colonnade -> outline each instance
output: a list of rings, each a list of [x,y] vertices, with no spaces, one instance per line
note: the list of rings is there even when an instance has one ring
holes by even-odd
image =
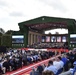
[[[28,44],[31,45],[34,43],[41,42],[41,40],[42,34],[41,34],[34,32],[29,32],[28,37]]]

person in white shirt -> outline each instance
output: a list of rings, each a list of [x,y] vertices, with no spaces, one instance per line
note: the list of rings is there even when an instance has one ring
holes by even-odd
[[[0,59],[0,65],[1,69],[3,72],[4,74],[6,72],[6,68],[4,67],[3,66],[4,60],[1,61]]]
[[[44,68],[44,71],[48,71],[47,70],[54,72],[54,74],[56,74],[58,70],[57,69],[53,64],[53,61],[50,60],[47,67]]]
[[[53,61],[53,65],[57,67],[57,70],[61,69],[62,67],[63,69],[64,63],[61,59],[61,57],[57,57],[55,61]]]

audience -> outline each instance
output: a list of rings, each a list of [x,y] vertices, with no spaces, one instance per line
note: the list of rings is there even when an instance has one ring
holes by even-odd
[[[12,49],[10,50],[5,53],[4,52],[0,58],[0,74],[5,73],[8,71],[12,71],[18,69],[18,68],[22,68],[22,66],[25,66],[29,64],[37,62],[43,60],[47,59],[55,55],[55,52],[53,51],[39,51],[41,50],[37,51],[33,50],[32,51],[28,50],[29,51],[23,50]],[[30,74],[30,75],[34,74],[32,75],[66,75],[66,74],[70,75],[70,74],[74,75],[74,74],[76,71],[76,65],[75,67],[76,63],[75,65],[76,57],[76,50],[72,50],[72,51],[67,52],[69,53],[62,54],[62,56],[60,56],[52,60],[49,60],[48,65],[49,66],[43,66],[46,64],[42,65],[39,65],[36,70],[34,68],[33,70]],[[70,68],[69,65],[69,64],[71,64]],[[64,71],[63,72],[63,73],[60,72]],[[73,69],[70,69],[71,68]]]
[[[2,54],[0,58],[0,71],[2,71],[2,73],[6,73],[7,71],[11,71],[15,70],[19,68],[22,68],[22,66],[25,66],[32,63],[40,61],[45,59],[50,58],[50,56],[52,57],[55,53],[50,51],[50,55],[49,52],[47,51],[39,51],[41,50],[37,51],[33,50],[32,51],[28,50],[29,51],[23,50],[11,49],[6,52],[7,53],[2,53]]]
[[[73,63],[74,67],[75,68],[71,68],[67,71],[60,74],[58,75],[75,75],[76,71],[76,61]]]
[[[42,75],[51,75],[50,71],[52,71],[53,73],[52,75],[75,75],[76,72],[76,61],[75,61],[75,57],[74,57],[76,55],[76,51],[74,50],[71,51],[71,55],[70,52],[69,53],[62,54],[62,55],[52,60],[51,60],[48,62],[48,66],[45,67],[44,70],[43,70]],[[72,68],[72,66],[70,66],[71,65],[75,66]],[[73,58],[72,58],[73,55]],[[71,60],[73,60],[71,61]],[[69,64],[71,64],[69,65]],[[74,60],[73,59],[74,59]],[[73,64],[72,64],[73,63]],[[40,74],[41,74],[41,73]]]
[[[34,43],[31,45],[27,45],[28,48],[34,48],[39,49],[52,48],[52,49],[55,48],[57,49],[62,48],[66,48],[67,49],[64,45],[64,43],[54,43],[56,42],[52,43],[44,43],[38,42],[40,43]]]

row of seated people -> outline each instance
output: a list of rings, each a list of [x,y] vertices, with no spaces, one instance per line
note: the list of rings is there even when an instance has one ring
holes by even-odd
[[[29,74],[31,75],[76,75],[74,74],[76,71],[76,51],[72,51],[68,53],[58,57],[54,59],[49,61],[48,64],[49,65],[44,66],[46,65],[40,65],[36,68],[38,69],[33,69],[31,73]],[[53,73],[51,74],[51,70]],[[63,73],[62,74],[62,72],[63,72]],[[48,74],[48,73],[49,73],[50,74]]]
[[[32,48],[42,49],[43,47],[43,49],[48,48],[59,48],[57,49],[62,48],[66,48],[66,46],[64,46],[64,43],[34,43],[31,45],[27,45],[27,47]]]
[[[23,50],[18,50],[14,49],[16,50],[12,49],[14,50],[9,50],[9,51],[3,54],[2,55],[0,58],[0,72],[2,73],[6,73],[8,71],[12,71],[22,67],[23,66],[25,66],[32,63],[37,62],[42,60],[47,59],[53,56],[54,54],[55,56],[55,52],[50,52],[52,51],[46,52],[48,51],[36,51],[32,50],[34,51],[27,50],[29,51]]]

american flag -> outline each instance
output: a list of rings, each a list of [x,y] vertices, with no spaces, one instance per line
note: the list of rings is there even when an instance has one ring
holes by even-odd
[[[61,37],[57,37],[57,42],[61,42]]]
[[[48,36],[46,36],[46,42],[50,42],[50,37]]]

